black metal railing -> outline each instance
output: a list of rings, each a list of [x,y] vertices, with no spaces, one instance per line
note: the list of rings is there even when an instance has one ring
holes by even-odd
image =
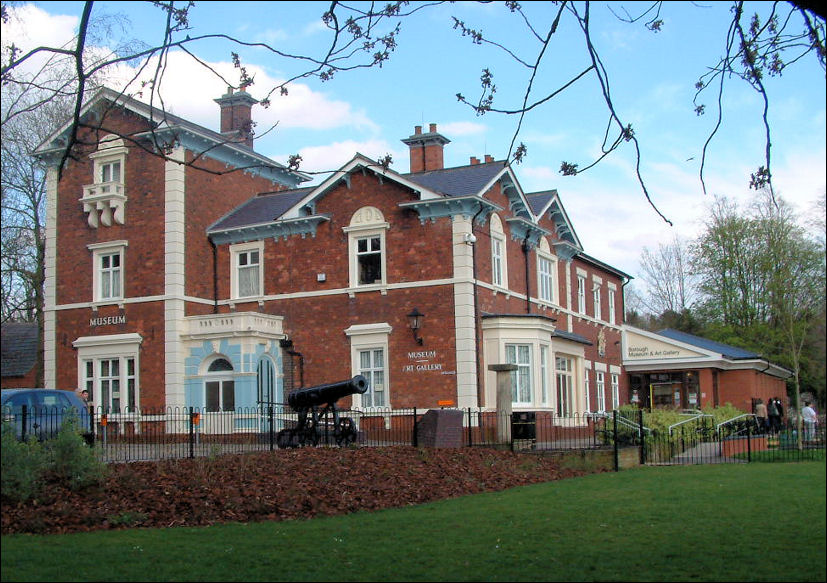
[[[516,411],[510,414],[494,411],[467,409],[462,414],[461,430],[465,447],[503,447],[514,451],[613,450],[616,461],[621,449],[637,448],[641,464],[743,463],[753,461],[824,459],[824,423],[819,423],[812,434],[801,435],[795,426],[782,427],[780,431],[771,432],[759,426],[750,415],[716,425],[703,415],[663,430],[656,430],[643,426],[643,411],[557,416],[550,411]],[[278,449],[278,433],[297,424],[297,413],[282,403],[266,403],[256,407],[219,411],[188,407],[115,411],[91,408],[87,424],[81,429],[90,439],[104,461],[115,462],[208,456]],[[356,429],[355,446],[420,446],[419,426],[425,409],[338,409],[339,416],[351,419]],[[19,439],[53,437],[67,418],[66,411],[24,407],[20,410],[4,409],[3,421],[15,425]],[[332,417],[320,416],[317,429],[317,446],[336,446],[335,429]]]

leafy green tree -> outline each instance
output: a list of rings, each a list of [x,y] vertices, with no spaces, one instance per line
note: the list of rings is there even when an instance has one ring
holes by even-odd
[[[792,370],[790,386],[796,411],[800,409],[798,397],[803,388],[824,394],[823,385],[801,385],[803,365],[819,358],[809,343],[814,333],[823,328],[825,301],[825,261],[824,246],[797,223],[795,215],[784,200],[765,191],[761,191],[748,211],[742,211],[732,202],[724,198],[716,198],[703,232],[692,246],[693,266],[700,277],[700,287],[704,295],[703,314],[708,319],[707,334],[720,341],[749,348]]]

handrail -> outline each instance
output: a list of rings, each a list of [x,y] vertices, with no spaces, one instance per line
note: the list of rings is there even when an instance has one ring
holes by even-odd
[[[670,437],[672,433],[672,429],[678,426],[688,422],[696,420],[703,417],[715,417],[709,414],[704,414],[696,414],[689,418],[669,426],[668,430]]]
[[[619,414],[617,417],[619,422],[627,427],[637,430],[642,427],[647,433],[651,433],[652,429],[641,425]],[[591,416],[596,417],[612,418],[612,415],[608,412],[596,412],[594,413],[587,413]]]
[[[716,425],[715,429],[717,434],[722,426],[735,421],[744,417],[751,417],[755,418],[756,414],[746,413],[727,420],[720,423]]]

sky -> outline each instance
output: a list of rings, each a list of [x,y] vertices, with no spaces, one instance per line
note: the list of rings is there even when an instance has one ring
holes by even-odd
[[[718,194],[746,204],[755,197],[748,176],[764,163],[765,133],[761,118],[763,103],[756,92],[734,77],[726,83],[722,125],[707,152],[704,193],[699,177],[702,148],[716,122],[715,96],[706,95],[707,115],[697,116],[694,110],[695,81],[721,58],[730,17],[728,2],[665,2],[660,33],[618,20],[618,15],[640,13],[650,3],[592,3],[591,11],[592,39],[606,69],[618,117],[633,127],[641,149],[640,170],[653,203],[672,224],[666,223],[648,203],[635,175],[635,152],[631,142],[576,177],[559,174],[561,160],[586,166],[599,155],[609,116],[594,75],[587,76],[523,118],[517,142],[527,146],[527,157],[514,171],[525,193],[556,188],[586,253],[638,279],[640,254],[680,237],[691,240],[700,233],[707,208]],[[395,51],[382,67],[337,73],[329,82],[308,78],[292,83],[287,97],[273,96],[271,108],[254,107],[256,151],[284,164],[290,154],[301,154],[303,172],[337,170],[358,152],[375,159],[392,154],[394,171],[409,172],[408,149],[400,140],[433,123],[450,142],[445,148],[445,167],[467,165],[471,156],[506,159],[520,121],[515,115],[478,114],[456,100],[457,92],[476,100],[482,69],[490,69],[497,87],[495,106],[511,109],[520,105],[530,76],[527,69],[491,46],[477,45],[454,28],[453,16],[526,59],[534,59],[539,45],[526,31],[523,20],[499,3],[459,2],[428,6],[402,22]],[[803,216],[814,213],[813,204],[825,194],[825,73],[813,57],[797,62],[779,78],[767,78],[775,191]],[[320,19],[330,2],[210,2],[197,2],[190,12],[188,35],[225,34],[250,42],[263,42],[288,53],[320,55],[329,44],[329,33]],[[219,109],[213,100],[225,93],[227,84],[180,50],[171,53],[161,91],[169,111],[214,130],[219,130]],[[307,68],[305,62],[277,57],[263,49],[216,39],[195,42],[189,48],[202,62],[236,80],[230,54],[236,51],[255,80],[248,93],[259,99],[278,82]],[[22,48],[62,44],[76,33],[83,2],[16,3],[13,23],[3,25],[3,44],[12,40]],[[91,41],[93,47],[110,47],[128,38],[156,44],[164,28],[161,12],[145,2],[95,2],[93,17],[121,17],[107,22],[127,24]],[[588,65],[582,34],[565,21],[547,51],[532,87],[534,96],[556,88]],[[529,2],[523,6],[537,29],[546,32],[555,8],[548,2]],[[109,77],[112,86],[133,77],[135,71],[127,64]],[[771,2],[747,3],[747,11],[766,11]]]

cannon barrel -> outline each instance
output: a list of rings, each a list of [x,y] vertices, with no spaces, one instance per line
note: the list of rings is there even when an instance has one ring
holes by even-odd
[[[328,404],[332,404],[344,397],[358,393],[363,395],[368,389],[367,379],[361,375],[356,375],[351,379],[299,389],[288,395],[288,405],[295,410],[302,409]]]

